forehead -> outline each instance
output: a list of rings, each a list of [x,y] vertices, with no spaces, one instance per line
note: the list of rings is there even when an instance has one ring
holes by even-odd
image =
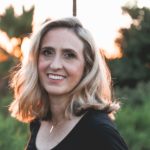
[[[67,28],[63,28],[59,27],[61,28],[55,28],[48,31],[44,36],[41,43],[42,47],[45,46],[50,46],[48,45],[54,46],[58,46],[78,49],[83,49],[84,45],[83,41],[76,35],[72,29]]]
[[[46,40],[44,39],[48,38],[52,38],[55,39],[56,38],[57,39],[59,37],[64,37],[61,39],[64,39],[68,37],[76,38],[76,39],[80,40],[80,39],[77,35],[72,29],[64,27],[55,27],[57,28],[53,28],[49,30],[47,30],[47,31],[44,35],[42,39]]]

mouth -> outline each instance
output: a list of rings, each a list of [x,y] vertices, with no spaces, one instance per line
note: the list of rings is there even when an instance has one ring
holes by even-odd
[[[66,76],[55,74],[48,73],[47,75],[49,79],[56,80],[62,80],[66,78]]]

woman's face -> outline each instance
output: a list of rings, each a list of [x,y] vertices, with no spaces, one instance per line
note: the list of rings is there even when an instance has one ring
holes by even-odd
[[[45,90],[47,91],[49,95],[64,95],[69,93],[72,89],[76,87],[76,86],[80,81],[82,77],[84,70],[85,60],[84,62],[83,49],[84,45],[82,41],[70,30],[66,28],[58,28],[47,32],[42,41],[39,55],[38,64],[38,69],[40,81]]]

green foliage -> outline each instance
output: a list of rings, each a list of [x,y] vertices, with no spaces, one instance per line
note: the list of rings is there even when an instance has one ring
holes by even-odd
[[[110,61],[110,67],[112,71],[112,75],[115,80],[115,84],[122,87],[125,86],[135,87],[136,85],[139,81],[143,81],[147,82],[150,78],[150,9],[146,8],[139,8],[135,7],[133,8],[123,7],[123,9],[126,13],[130,15],[133,20],[133,23],[132,23],[130,28],[128,29],[124,28],[120,29],[121,38],[116,39],[116,42],[120,47],[123,51],[123,58],[121,59],[114,60]]]
[[[10,56],[16,51],[18,54],[20,50],[20,58],[21,56],[21,46],[23,37],[32,31],[32,21],[33,17],[34,7],[27,11],[26,11],[23,6],[23,12],[20,16],[16,16],[14,10],[15,9],[11,6],[7,8],[4,14],[0,16],[0,29],[7,33],[7,36],[8,34],[9,38],[16,37],[18,38],[18,42],[20,38],[20,42],[17,43],[17,45],[15,45],[12,51],[12,54],[7,54],[8,60],[6,61],[0,62],[0,89],[1,93],[0,95],[4,96],[8,90],[8,79],[7,77],[9,73],[10,68],[19,61],[17,58],[12,57],[14,56]],[[4,53],[4,49],[0,47],[0,51],[3,53]]]
[[[14,150],[19,150],[24,149],[25,146],[27,142],[27,126],[18,122],[11,118],[10,117],[6,118],[4,118],[0,113],[0,133],[1,137],[0,144],[0,149],[5,150],[11,149]]]
[[[4,117],[9,117],[10,116],[8,112],[8,108],[11,100],[12,98],[12,96],[9,91],[7,94],[7,96],[2,97],[0,101],[0,114]]]
[[[8,61],[0,62],[0,77],[3,77],[8,74],[8,70],[11,70],[9,69],[17,63],[17,59],[14,58],[10,56],[9,57],[7,60]]]
[[[15,150],[19,150],[24,149],[24,148],[27,143],[29,131],[28,126],[29,125],[23,124],[12,118],[10,116],[8,113],[8,106],[12,98],[12,96],[10,95],[6,97],[1,99],[0,102],[0,133],[1,137],[0,142],[0,149],[5,150],[11,149]]]
[[[32,7],[29,11],[25,11],[24,7],[23,6],[23,11],[22,15],[18,16],[15,15],[14,9],[11,5],[10,7],[6,9],[5,14],[1,15],[0,18],[0,29],[7,33],[10,38],[15,37],[19,37],[24,35],[28,33],[31,33],[32,29],[32,21],[33,17],[34,7]]]
[[[7,61],[1,62],[0,65],[0,137],[1,135],[0,142],[0,149],[4,150],[8,150],[10,149],[15,150],[19,150],[24,149],[25,146],[29,137],[29,132],[28,125],[26,124],[21,123],[14,119],[10,117],[10,115],[8,112],[8,107],[12,100],[12,93],[11,95],[10,90],[8,87],[8,78],[9,72],[11,67],[18,63],[19,59],[12,57],[14,56],[8,56],[8,57]],[[10,38],[15,37],[19,38],[22,43],[22,36],[32,31],[32,20],[34,8],[33,6],[29,11],[25,11],[23,6],[23,14],[19,16],[16,16],[13,7],[10,7],[6,9],[5,14],[1,15],[0,18],[0,29],[7,33],[8,37]],[[16,46],[20,47],[20,44]],[[3,50],[2,47],[1,50]]]
[[[148,101],[147,101],[140,107],[126,107],[119,112],[118,115],[117,122],[118,126],[120,129],[128,145],[130,150],[149,150],[150,146],[150,129],[149,127],[150,123],[149,114],[149,110],[150,102]]]
[[[9,56],[7,61],[1,62],[0,65],[0,98],[5,95],[7,95],[9,90],[8,85],[8,81],[10,70],[11,67],[15,65],[18,61],[18,60],[11,56]]]
[[[126,103],[128,107],[129,106],[136,108],[134,107],[141,107],[145,102],[146,101],[150,100],[150,91],[149,93],[150,85],[150,81],[146,83],[145,82],[141,82],[137,84],[136,88],[125,87],[119,88],[121,87],[116,87],[116,92],[115,90],[116,97],[118,97],[121,101],[123,105],[126,105]]]
[[[118,96],[120,95],[120,99],[121,99],[123,104],[122,109],[118,112],[116,121],[119,129],[121,132],[128,145],[130,150],[149,150],[150,148],[150,127],[149,129],[150,121],[149,109],[150,103],[150,94],[148,90],[150,89],[150,82],[146,84],[142,83],[139,83],[137,87],[135,89],[127,88],[127,87],[120,89],[116,89]]]

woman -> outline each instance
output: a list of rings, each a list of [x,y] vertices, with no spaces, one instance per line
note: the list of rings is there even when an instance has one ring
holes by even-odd
[[[101,150],[99,149],[108,150],[128,150],[127,146],[114,125],[112,119],[114,119],[114,114],[119,108],[119,103],[112,101],[111,86],[111,77],[108,69],[103,57],[97,49],[90,33],[85,29],[77,18],[71,17],[73,18],[65,18],[44,23],[40,30],[32,36],[30,49],[27,57],[23,59],[20,69],[16,71],[10,85],[14,91],[15,99],[10,106],[9,111],[10,109],[12,115],[21,121],[30,123],[31,136],[26,149],[29,150],[51,150],[49,149],[58,150]]]

